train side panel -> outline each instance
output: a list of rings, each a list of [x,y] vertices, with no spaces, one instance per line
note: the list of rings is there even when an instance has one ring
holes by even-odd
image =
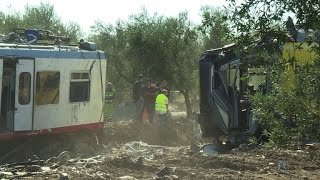
[[[35,59],[35,74],[36,79],[35,88],[35,99],[33,125],[33,130],[47,130],[50,132],[53,128],[68,127],[99,123],[103,122],[103,112],[106,66],[106,59],[57,59],[51,58],[53,59]],[[55,73],[59,73],[59,89],[50,93],[50,84],[48,89],[41,80],[48,78],[46,76],[54,75]],[[52,82],[53,89],[57,89],[54,84],[58,82]],[[45,102],[41,102],[41,98],[46,98]],[[48,102],[48,98],[52,100],[51,102]]]

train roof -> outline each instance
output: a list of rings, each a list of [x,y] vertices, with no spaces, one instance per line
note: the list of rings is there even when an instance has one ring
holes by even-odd
[[[70,45],[70,38],[66,36],[60,36],[54,35],[51,31],[47,30],[27,29],[16,29],[5,36],[0,35],[0,58],[32,58],[44,58],[67,59],[107,59],[106,54],[102,51],[98,51],[96,48],[96,44],[91,42],[85,42],[82,38],[78,44],[79,45]]]
[[[103,51],[95,50],[89,50],[81,49],[77,46],[54,45],[38,45],[20,44],[16,44],[0,43],[0,58],[44,58],[67,59],[106,59],[107,55]]]
[[[232,48],[237,44],[233,43],[231,44],[230,44],[223,46],[224,47],[214,49],[206,50],[206,53],[213,54],[220,54],[220,53],[228,50]]]
[[[206,50],[202,55],[199,61],[211,61],[215,63],[219,63],[220,65],[232,62],[233,61],[238,59],[234,50],[235,45],[234,43],[232,44],[226,45],[223,47],[214,49]]]

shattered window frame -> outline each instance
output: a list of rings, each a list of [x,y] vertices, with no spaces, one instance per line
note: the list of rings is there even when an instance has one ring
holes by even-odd
[[[59,104],[60,96],[60,86],[61,78],[60,71],[52,70],[46,70],[44,71],[37,71],[36,74],[36,84],[35,103],[37,105],[54,105]]]

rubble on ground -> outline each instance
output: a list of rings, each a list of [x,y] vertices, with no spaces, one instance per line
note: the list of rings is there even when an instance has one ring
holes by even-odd
[[[41,142],[30,151],[25,147],[26,155],[12,162],[7,158],[7,163],[2,161],[0,168],[0,179],[57,179],[61,180],[74,179],[115,179],[124,180],[147,179],[258,179],[319,179],[320,175],[320,148],[316,145],[307,145],[298,149],[282,150],[258,147],[254,148],[243,148],[244,144],[235,148],[222,151],[213,144],[201,144],[193,134],[194,124],[190,119],[178,118],[172,122],[166,131],[161,130],[157,124],[142,124],[138,125],[131,121],[116,121],[107,123],[104,134],[97,144],[95,135],[85,135],[71,143],[59,144],[52,139]],[[164,132],[167,136],[165,142],[161,138]]]

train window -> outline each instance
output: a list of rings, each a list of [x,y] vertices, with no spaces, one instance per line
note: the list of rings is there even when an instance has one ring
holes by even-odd
[[[229,86],[233,87],[235,84],[235,87],[238,91],[240,87],[240,73],[239,69],[235,68],[231,68],[227,70],[228,86]]]
[[[59,96],[60,76],[60,72],[56,71],[40,71],[42,72],[37,72],[36,77],[36,95],[35,99],[37,105],[54,104],[58,104],[59,102]]]
[[[216,89],[222,89],[223,87],[222,81],[220,76],[218,72],[214,72],[214,77],[212,81],[213,81],[213,88]]]
[[[87,79],[88,81],[89,77],[89,73],[71,73],[71,79],[74,80],[83,79]]]
[[[31,74],[27,72],[21,72],[19,76],[19,91],[18,100],[19,104],[24,105],[25,105],[30,103],[30,99],[31,83]]]
[[[76,73],[71,73],[70,88],[69,102],[82,102],[89,101],[90,95],[90,76],[89,72],[78,72]]]

